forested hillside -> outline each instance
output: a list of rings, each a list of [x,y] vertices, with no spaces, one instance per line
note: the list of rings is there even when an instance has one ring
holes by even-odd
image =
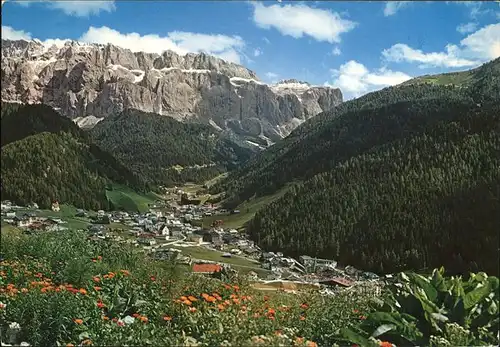
[[[207,180],[222,172],[233,168],[249,158],[253,151],[239,146],[235,143],[223,137],[210,126],[198,124],[187,124],[179,122],[169,117],[164,117],[135,110],[127,110],[115,116],[107,118],[96,125],[91,132],[92,139],[100,146],[114,155],[124,163],[134,172],[153,185],[170,185],[190,181],[199,182]]]
[[[257,213],[248,230],[261,246],[271,249],[284,251],[294,255],[305,254],[337,259],[341,262],[380,272],[390,272],[402,269],[421,269],[443,264],[452,272],[483,270],[498,274],[498,250],[500,218],[500,106],[496,104],[473,108],[458,104],[449,108],[449,114],[444,109],[420,107],[421,112],[436,121],[431,124],[419,121],[418,114],[404,111],[409,105],[403,103],[379,109],[363,111],[358,115],[382,119],[384,115],[400,115],[399,122],[412,121],[414,130],[386,144],[373,146],[363,153],[350,150],[353,146],[337,146],[337,156],[343,152],[345,160],[339,162],[330,170],[293,187],[286,195]],[[396,122],[384,124],[386,131],[372,132],[376,136],[388,136],[403,125]],[[360,138],[352,140],[356,148],[361,146]],[[305,166],[312,165],[317,158],[310,158]]]
[[[321,114],[304,123],[282,141],[250,160],[238,170],[231,174],[228,179],[213,187],[212,192],[226,191],[228,206],[234,206],[256,195],[259,196],[273,193],[288,183],[307,179],[319,173],[327,171],[343,160],[366,151],[372,147],[382,145],[409,135],[423,132],[432,127],[440,120],[451,119],[455,109],[474,107],[478,104],[496,102],[500,97],[499,87],[500,83],[500,58],[475,70],[476,82],[468,88],[452,85],[446,86],[418,83],[387,88],[344,103],[329,111]],[[387,106],[407,101],[408,110],[403,113],[398,109],[394,109],[392,114],[383,112],[379,117],[371,116],[371,109],[382,109]],[[437,112],[439,120],[433,117]],[[418,121],[413,117],[417,114]]]
[[[106,185],[113,183],[121,183],[137,190],[147,190],[147,186],[126,167],[111,155],[89,141],[88,136],[67,118],[61,116],[50,107],[42,105],[10,105],[2,104],[2,151],[1,155],[2,199],[8,199],[24,205],[36,201],[42,208],[48,208],[54,200],[80,207],[91,209],[111,209],[106,197]]]
[[[226,206],[233,207],[256,196],[272,194],[286,185],[291,187],[285,195],[259,211],[248,226],[249,233],[263,248],[282,251],[295,256],[305,254],[336,259],[343,263],[378,272],[390,272],[405,269],[420,269],[444,265],[452,272],[459,272],[483,270],[498,274],[498,247],[500,224],[500,97],[498,90],[500,84],[499,59],[474,70],[470,83],[459,85],[442,85],[430,83],[413,83],[384,89],[345,103],[303,124],[286,139],[252,159],[243,167],[212,189],[216,191],[226,191]]]
[[[33,135],[43,132],[68,132],[79,137],[85,137],[84,132],[77,127],[69,118],[61,117],[54,109],[49,106],[40,104],[30,105],[26,105],[2,102],[1,109],[1,145],[3,146],[7,144],[24,138]]]

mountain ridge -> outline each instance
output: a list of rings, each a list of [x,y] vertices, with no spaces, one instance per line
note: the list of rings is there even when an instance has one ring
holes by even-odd
[[[172,117],[182,121],[209,124],[217,128],[230,131],[239,136],[246,135],[266,140],[267,144],[271,144],[286,136],[299,125],[319,113],[342,103],[342,94],[340,90],[322,86],[313,86],[303,83],[287,83],[268,85],[260,81],[254,72],[244,67],[203,53],[181,56],[171,51],[166,51],[162,54],[135,52],[112,45],[84,44],[69,40],[62,45],[47,46],[39,41],[18,41],[2,40],[2,99],[10,102],[39,103],[48,104],[80,124],[90,127],[103,118],[130,108]]]

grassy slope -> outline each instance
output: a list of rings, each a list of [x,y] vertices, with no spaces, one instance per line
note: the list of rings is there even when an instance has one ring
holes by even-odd
[[[265,206],[279,198],[285,194],[288,188],[286,187],[273,194],[260,197],[244,202],[238,206],[240,213],[231,215],[231,214],[206,217],[203,220],[203,227],[207,228],[216,220],[223,220],[224,224],[223,225],[224,228],[229,228],[240,229],[244,227],[246,223],[254,217],[255,213]]]
[[[108,200],[112,202],[116,209],[122,209],[128,211],[132,211],[145,212],[149,210],[148,204],[153,203],[158,197],[153,193],[144,194],[140,194],[136,192],[128,187],[121,185],[113,185],[113,190],[107,190],[106,193]]]

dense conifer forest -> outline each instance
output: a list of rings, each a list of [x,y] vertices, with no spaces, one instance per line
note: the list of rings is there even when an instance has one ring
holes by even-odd
[[[107,118],[96,125],[90,133],[96,144],[114,155],[149,183],[155,185],[171,185],[186,182],[203,182],[227,170],[232,169],[249,158],[253,154],[252,150],[239,146],[234,142],[223,137],[210,126],[199,124],[188,124],[179,122],[169,117],[133,110],[126,110],[116,116]]]
[[[54,200],[89,209],[107,209],[112,208],[106,197],[106,187],[112,183],[126,184],[135,189],[144,191],[149,189],[141,180],[110,154],[102,150],[90,141],[87,135],[70,120],[61,116],[50,107],[43,105],[20,105],[3,103],[2,108],[1,128],[2,132],[1,172],[2,176],[2,199],[8,199],[24,205],[35,202],[43,208],[49,208]]]
[[[436,83],[442,76],[420,79],[398,86],[384,89],[345,103],[306,122],[284,140],[251,160],[227,179],[212,188],[212,192],[226,190],[225,206],[233,208],[242,202],[258,196],[273,194],[285,186],[290,186],[288,193],[257,213],[248,226],[248,231],[263,248],[282,251],[295,256],[302,254],[337,259],[341,262],[378,272],[389,272],[406,269],[422,269],[443,265],[452,273],[482,270],[498,275],[498,248],[500,224],[500,76],[498,59],[475,70],[454,75],[455,83]]]

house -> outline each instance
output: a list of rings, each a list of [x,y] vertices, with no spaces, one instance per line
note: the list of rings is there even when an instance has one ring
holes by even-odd
[[[28,227],[33,221],[33,219],[24,215],[20,217],[14,217],[14,221],[17,227]]]
[[[218,264],[206,264],[194,263],[192,269],[193,273],[204,274],[211,274],[222,271],[222,266]]]
[[[60,210],[59,202],[58,201],[54,201],[56,202],[53,202],[51,207],[52,211],[57,212],[61,211]]]
[[[318,268],[325,267],[335,268],[337,266],[337,262],[335,260],[327,259],[313,258],[309,256],[305,255],[299,257],[299,261],[304,267],[308,272],[315,272]]]
[[[339,277],[331,277],[333,278],[325,279],[324,279],[318,282],[321,284],[332,286],[351,287],[354,283],[354,282],[345,278]]]
[[[203,242],[203,237],[200,235],[194,234],[192,234],[188,236],[188,240],[195,243],[200,244]]]

